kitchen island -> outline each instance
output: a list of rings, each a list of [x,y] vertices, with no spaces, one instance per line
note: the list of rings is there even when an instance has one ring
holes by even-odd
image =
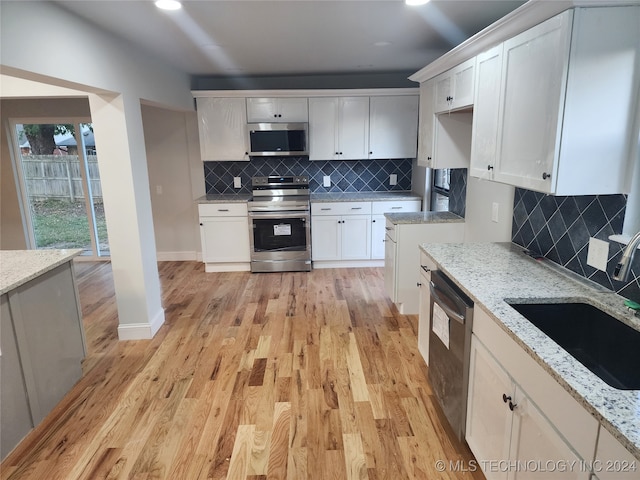
[[[535,260],[523,253],[523,248],[511,243],[489,243],[485,244],[422,244],[420,250],[475,303],[472,343],[483,344],[475,351],[491,352],[484,356],[483,365],[498,364],[516,386],[514,425],[518,425],[521,444],[526,420],[533,418],[529,412],[537,411],[536,423],[546,422],[570,452],[577,452],[578,461],[586,462],[600,478],[638,478],[640,465],[640,391],[617,389],[607,384],[514,309],[508,303],[584,303],[597,307],[635,330],[640,330],[640,320],[624,308],[624,298],[545,260]],[[467,441],[478,460],[482,461],[484,447],[475,448],[473,410],[467,417]],[[474,349],[472,345],[469,404],[473,408],[474,369],[482,368],[478,354],[474,365]],[[610,477],[608,471],[598,470],[609,466],[629,475]],[[496,408],[510,413],[503,405],[500,390],[495,401]],[[481,381],[486,385],[490,383],[485,375]],[[581,422],[571,422],[574,414]],[[501,357],[501,350],[509,354]],[[610,459],[612,450],[616,458]],[[561,404],[569,408],[557,408]]]
[[[81,250],[61,250],[0,251],[0,288],[1,311],[0,341],[1,395],[0,404],[1,456],[3,460],[32,428],[37,426],[82,376],[81,363],[86,353],[84,330],[74,274],[72,260]]]

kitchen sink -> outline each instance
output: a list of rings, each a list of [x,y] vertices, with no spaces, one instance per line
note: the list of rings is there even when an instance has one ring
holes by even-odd
[[[640,390],[640,332],[593,306],[585,303],[548,303],[528,304],[508,302],[510,306],[516,310],[558,344],[583,365],[609,385],[615,388],[625,390]]]

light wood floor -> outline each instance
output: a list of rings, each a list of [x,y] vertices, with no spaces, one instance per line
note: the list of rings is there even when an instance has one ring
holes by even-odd
[[[238,480],[279,479],[457,479],[484,478],[480,472],[471,473],[469,448],[458,443],[443,424],[427,380],[427,369],[417,349],[417,317],[400,315],[384,294],[381,268],[316,270],[309,273],[204,273],[201,262],[161,262],[159,266],[167,322],[153,340],[118,342],[116,309],[110,264],[76,264],[88,346],[83,378],[48,417],[1,463],[1,479],[168,479],[175,480],[222,479]],[[438,459],[446,462],[445,471],[439,472]],[[449,469],[449,460],[462,471]]]

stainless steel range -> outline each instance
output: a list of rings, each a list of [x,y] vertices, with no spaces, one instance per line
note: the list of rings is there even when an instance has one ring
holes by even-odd
[[[311,271],[310,209],[309,180],[307,176],[270,176],[252,178],[253,197],[248,203],[251,256],[251,272]]]

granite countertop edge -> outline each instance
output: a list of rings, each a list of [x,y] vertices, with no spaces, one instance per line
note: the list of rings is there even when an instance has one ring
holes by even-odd
[[[524,248],[511,243],[472,244],[422,244],[419,249],[427,254],[447,276],[479,306],[548,373],[640,461],[640,390],[619,390],[608,385],[585,367],[506,303],[507,300],[525,303],[584,302],[592,305],[614,316],[633,328],[640,331],[640,320],[623,308],[624,298],[609,290],[602,288],[595,288],[559,273],[557,269],[523,254]]]
[[[340,202],[359,201],[399,201],[422,200],[422,196],[410,191],[398,191],[378,192],[374,191],[372,192],[343,192],[311,193],[310,199],[312,203],[331,202],[342,201]]]
[[[377,192],[352,192],[347,193],[343,192],[313,193],[310,194],[310,201],[318,203],[325,202],[334,202],[379,201],[401,201],[422,200],[421,196],[410,191],[384,192]],[[239,194],[229,193],[227,194],[209,194],[201,196],[194,200],[198,204],[217,203],[246,203],[252,198],[252,194]]]
[[[58,250],[0,250],[0,296],[17,288],[51,270],[71,260],[83,251],[80,249],[62,249]]]
[[[384,214],[385,218],[395,225],[410,224],[446,223],[464,223],[465,219],[451,212],[420,211],[422,212],[400,212],[396,213],[390,212]]]

